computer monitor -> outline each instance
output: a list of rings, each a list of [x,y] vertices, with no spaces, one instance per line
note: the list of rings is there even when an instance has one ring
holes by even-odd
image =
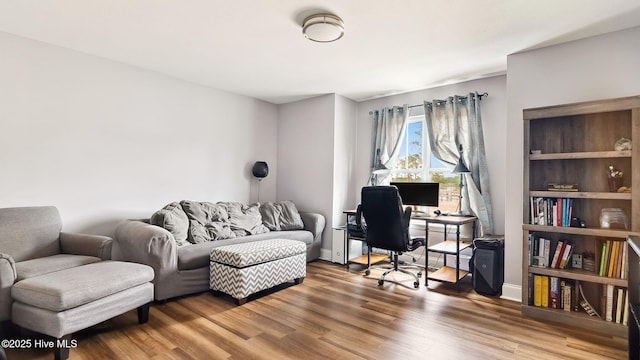
[[[439,203],[439,183],[415,182],[391,182],[391,185],[397,187],[400,196],[404,205],[425,206],[438,207]]]

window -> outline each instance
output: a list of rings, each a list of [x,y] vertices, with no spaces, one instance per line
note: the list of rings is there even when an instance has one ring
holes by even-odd
[[[455,212],[458,205],[459,195],[459,178],[457,174],[451,173],[451,169],[442,162],[437,159],[431,154],[424,115],[410,117],[404,130],[405,134],[401,147],[397,162],[392,170],[392,181],[396,182],[440,182],[439,209],[445,212]]]

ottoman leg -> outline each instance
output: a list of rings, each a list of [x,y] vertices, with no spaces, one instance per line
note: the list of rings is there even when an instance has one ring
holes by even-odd
[[[243,305],[246,303],[248,298],[246,297],[242,298],[236,299],[236,303],[238,306]]]
[[[148,322],[149,317],[149,313],[150,303],[141,306],[137,308],[137,311],[139,324],[143,324],[147,322]]]
[[[304,277],[302,277],[294,279],[294,283],[296,284],[300,284],[303,283],[304,279]]]
[[[56,360],[67,360],[69,357],[69,347],[71,343],[71,334],[68,334],[56,340],[55,359]]]

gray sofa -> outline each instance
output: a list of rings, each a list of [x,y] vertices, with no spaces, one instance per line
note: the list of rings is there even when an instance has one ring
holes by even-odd
[[[211,249],[218,246],[280,238],[303,241],[307,247],[306,258],[308,262],[316,259],[320,256],[321,239],[326,219],[320,214],[305,212],[298,213],[293,205],[293,216],[298,219],[298,227],[285,222],[288,207],[279,208],[275,214],[264,211],[270,203],[259,205],[262,216],[256,215],[257,207],[242,205],[238,216],[232,215],[235,203],[202,203],[182,201],[168,205],[147,220],[126,220],[119,224],[115,232],[112,254],[113,259],[140,263],[151,266],[155,272],[155,300],[163,300],[179,296],[205,291],[209,289],[209,258]],[[285,204],[292,205],[290,202],[276,203],[276,205]],[[255,222],[256,216],[262,220]]]

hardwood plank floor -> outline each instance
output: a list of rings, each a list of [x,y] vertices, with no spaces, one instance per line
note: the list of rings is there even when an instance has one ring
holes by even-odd
[[[382,288],[378,287],[376,273],[365,278],[357,265],[348,270],[340,265],[317,261],[307,265],[307,277],[302,285],[288,284],[254,297],[243,306],[236,306],[228,296],[216,297],[208,292],[152,304],[148,324],[138,325],[136,312],[132,311],[73,335],[78,345],[70,350],[70,359],[380,359],[626,359],[627,339],[610,337],[560,325],[541,322],[521,316],[519,303],[478,295],[472,290],[470,279],[465,279],[458,294],[450,284],[430,282],[428,291],[421,282],[420,289],[413,289],[412,280],[400,274],[394,275],[400,284],[386,282]],[[45,349],[7,350],[8,359],[51,359],[54,351]],[[14,328],[4,338],[35,339],[33,334],[17,334]]]

